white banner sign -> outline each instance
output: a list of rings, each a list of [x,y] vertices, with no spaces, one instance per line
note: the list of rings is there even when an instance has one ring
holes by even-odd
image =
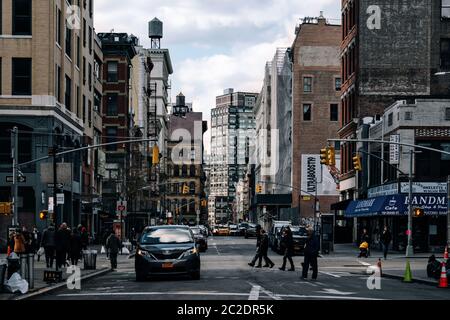
[[[443,194],[447,193],[447,184],[445,183],[436,183],[418,182],[414,182],[413,185],[413,193],[422,194]],[[409,191],[409,183],[401,183],[401,193],[408,193]]]
[[[317,196],[333,196],[338,195],[337,186],[333,178],[329,172],[327,167],[321,165],[320,160],[320,155],[302,155],[302,163],[301,190],[301,195],[315,195],[317,191]],[[336,163],[336,167],[340,167],[340,161],[337,156]]]

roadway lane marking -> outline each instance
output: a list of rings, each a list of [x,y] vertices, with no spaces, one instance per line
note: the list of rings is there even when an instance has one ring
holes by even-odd
[[[57,297],[102,297],[125,296],[153,296],[168,295],[166,296],[175,295],[182,295],[205,296],[229,296],[248,297],[249,295],[248,293],[244,293],[208,292],[192,292],[186,291],[188,292],[123,292],[111,293],[113,292],[105,293],[90,293],[68,294],[61,294]],[[326,295],[306,295],[284,294],[275,295],[277,301],[282,298],[311,299],[352,300],[385,300],[383,299],[360,297],[353,297],[338,295],[340,296]]]
[[[257,285],[253,285],[251,290],[250,293],[248,300],[256,301],[259,300],[259,295],[261,287]]]
[[[358,262],[362,265],[367,267],[372,265],[369,263],[358,260]]]
[[[261,286],[248,282],[252,287],[260,287],[260,291],[262,292],[271,298],[271,299],[276,300],[282,300],[279,295],[273,293],[267,290]]]
[[[319,271],[319,273],[331,276],[335,278],[341,278],[341,276],[334,274],[329,272]]]
[[[351,292],[345,292],[333,289],[325,289],[322,291],[318,293],[321,293],[335,295],[340,295],[344,296],[349,295],[353,295],[357,293]]]

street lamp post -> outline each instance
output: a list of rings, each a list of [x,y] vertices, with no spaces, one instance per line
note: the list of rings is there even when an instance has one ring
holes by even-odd
[[[408,210],[408,231],[407,237],[408,235],[408,240],[406,252],[406,257],[410,257],[414,255],[412,232],[413,224],[412,226],[413,218],[412,198],[413,196],[413,161],[414,151],[412,148],[410,151],[410,160],[409,181],[409,189]]]

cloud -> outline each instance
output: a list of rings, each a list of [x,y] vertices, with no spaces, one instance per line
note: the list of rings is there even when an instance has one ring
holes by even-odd
[[[266,61],[271,60],[277,47],[290,47],[294,38],[295,27],[301,17],[310,16],[318,16],[320,11],[324,11],[327,18],[338,19],[340,15],[340,0],[334,0],[196,0],[129,0],[125,2],[118,0],[95,0],[95,23],[97,32],[108,31],[114,28],[115,32],[127,32],[138,36],[144,46],[149,46],[148,31],[148,21],[157,16],[164,24],[164,35],[162,46],[170,49],[174,70],[172,77],[172,97],[181,91],[185,94],[187,101],[194,101],[194,110],[204,112],[204,120],[210,120],[210,110],[215,106],[215,97],[223,93],[224,88],[233,88],[237,91],[259,92],[261,89]],[[209,147],[209,132],[204,143]]]

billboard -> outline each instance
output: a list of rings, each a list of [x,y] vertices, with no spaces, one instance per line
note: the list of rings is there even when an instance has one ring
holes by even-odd
[[[320,155],[302,155],[302,159],[301,190],[301,195],[304,196],[308,195],[329,196],[338,196],[337,185],[326,166],[321,165],[320,160]],[[336,163],[336,167],[340,167],[340,160],[337,156]]]

